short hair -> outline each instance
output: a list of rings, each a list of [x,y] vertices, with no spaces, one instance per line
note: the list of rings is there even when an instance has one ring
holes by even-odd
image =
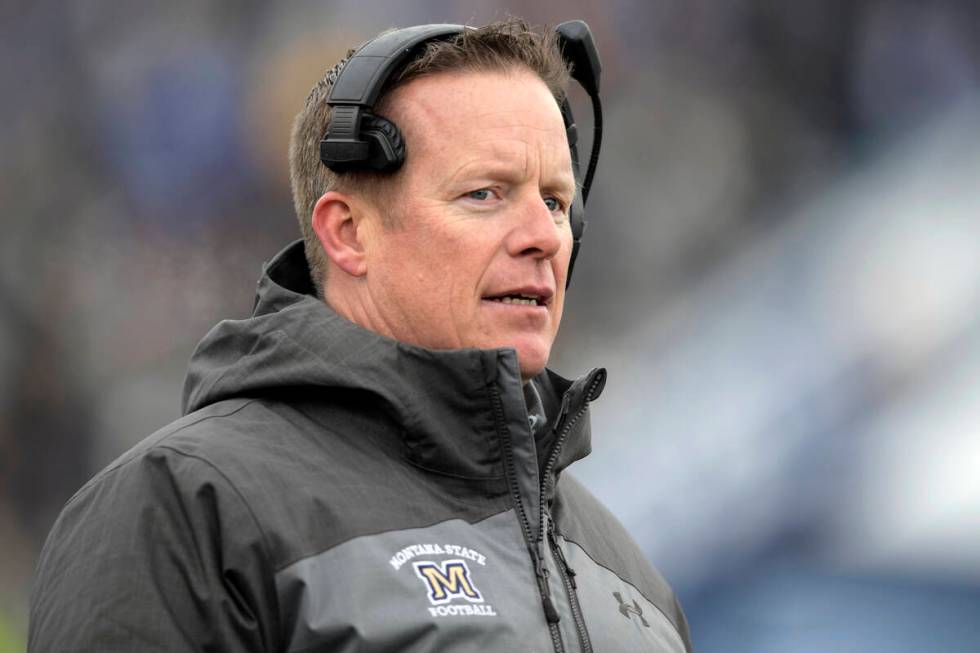
[[[504,72],[523,68],[531,71],[543,81],[559,105],[563,101],[570,77],[568,66],[563,59],[554,29],[534,31],[522,19],[510,18],[477,28],[468,29],[449,39],[429,42],[415,59],[409,62],[383,89],[374,108],[376,113],[383,114],[387,98],[394,89],[420,77],[445,72]],[[341,173],[332,172],[320,161],[319,144],[329,127],[330,109],[327,100],[340,71],[356,50],[350,50],[345,57],[330,69],[311,91],[304,106],[294,120],[289,149],[290,178],[294,205],[304,239],[306,256],[317,295],[322,298],[327,267],[326,255],[312,226],[312,209],[320,197],[331,190],[359,193],[377,199],[399,175],[358,170]]]

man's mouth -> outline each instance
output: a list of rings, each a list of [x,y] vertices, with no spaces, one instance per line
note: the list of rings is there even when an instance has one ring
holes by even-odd
[[[549,307],[555,291],[549,285],[533,283],[531,284],[517,284],[510,286],[498,286],[483,297],[484,300],[503,304],[523,306],[540,307]]]
[[[541,297],[537,295],[516,294],[514,295],[506,295],[495,297],[489,297],[487,300],[506,304],[513,304],[537,306],[545,304],[545,300]]]

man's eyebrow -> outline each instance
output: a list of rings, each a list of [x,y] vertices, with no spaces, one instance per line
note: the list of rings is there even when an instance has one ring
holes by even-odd
[[[452,185],[474,179],[500,180],[507,182],[519,182],[525,180],[528,176],[522,165],[508,163],[505,157],[482,160],[475,160],[463,163],[447,178],[447,185]],[[542,176],[541,187],[571,194],[576,192],[578,184],[571,170],[563,171],[547,172]]]
[[[527,177],[522,166],[509,164],[503,160],[495,158],[483,161],[471,161],[461,164],[447,179],[447,185],[452,185],[464,182],[471,179],[499,180],[509,182],[518,182]]]
[[[543,175],[540,184],[542,190],[566,196],[569,201],[578,191],[578,181],[575,177],[571,169],[568,170],[556,171],[552,173]]]
[[[573,173],[570,170],[567,174],[563,172],[548,178],[546,182],[542,185],[546,188],[574,195],[578,190],[579,185]]]

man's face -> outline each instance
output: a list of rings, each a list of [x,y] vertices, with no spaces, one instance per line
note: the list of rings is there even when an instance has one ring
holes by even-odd
[[[368,221],[372,236],[365,247],[367,269],[365,281],[373,329],[398,340],[435,349],[510,347],[516,349],[525,381],[545,368],[560,322],[572,241],[568,213],[576,187],[560,109],[544,83],[530,71],[516,70],[509,73],[442,73],[414,80],[392,93],[390,116],[403,131],[408,154],[394,193],[381,199],[377,211],[387,211],[393,226],[383,227],[377,219]]]

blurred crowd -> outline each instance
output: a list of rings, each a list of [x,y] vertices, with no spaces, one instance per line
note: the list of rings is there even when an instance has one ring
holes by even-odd
[[[595,410],[593,453],[578,474],[621,517],[681,596],[699,652],[964,651],[980,649],[980,201],[980,4],[947,0],[655,1],[490,2],[435,0],[391,5],[371,0],[257,2],[7,0],[0,8],[0,596],[0,653],[22,648],[31,571],[42,541],[65,500],[93,474],[134,443],[176,417],[184,365],[198,339],[221,318],[247,316],[261,264],[299,234],[289,194],[286,152],[290,122],[312,86],[345,51],[388,27],[430,22],[479,23],[515,13],[538,25],[582,17],[592,26],[602,58],[606,138],[588,210],[589,224],[553,363],[566,376],[600,365],[610,368],[609,387]],[[591,116],[577,88],[573,94],[584,140],[589,143]]]

